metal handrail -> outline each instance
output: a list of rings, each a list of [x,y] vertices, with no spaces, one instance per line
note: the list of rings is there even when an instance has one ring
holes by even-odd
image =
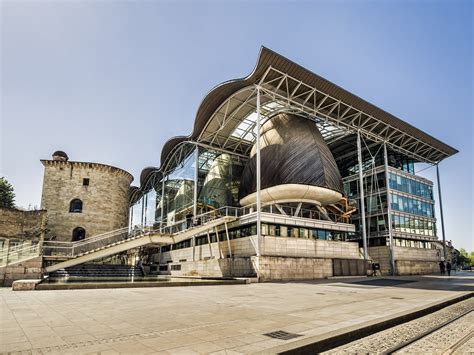
[[[194,227],[204,224],[221,217],[229,216],[232,211],[232,215],[239,216],[241,208],[236,207],[224,207],[219,209],[204,213],[195,217],[195,220],[201,220],[200,224],[193,223],[190,227],[188,224],[189,220],[185,219],[176,222],[171,225],[157,228],[156,229],[143,227],[129,231],[127,227],[105,233],[76,242],[71,242],[49,241],[45,242],[43,246],[43,255],[52,255],[55,250],[54,256],[59,256],[72,257],[84,254],[85,252],[99,248],[106,247],[111,244],[133,238],[137,238],[150,233],[156,233],[168,235],[172,235],[177,234]],[[88,247],[92,245],[94,247]]]

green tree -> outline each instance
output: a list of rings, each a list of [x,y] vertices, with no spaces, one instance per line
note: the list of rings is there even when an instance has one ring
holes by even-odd
[[[470,256],[470,264],[473,265],[474,265],[474,251],[471,251]]]
[[[0,207],[14,208],[15,206],[14,201],[15,197],[14,190],[11,184],[3,177],[1,177],[0,180]]]
[[[460,248],[459,251],[459,255],[458,260],[461,265],[471,264],[470,263],[470,258],[468,253],[464,248]]]

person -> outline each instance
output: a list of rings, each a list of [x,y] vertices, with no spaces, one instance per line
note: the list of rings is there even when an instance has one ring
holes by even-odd
[[[193,215],[190,211],[185,217],[186,217],[186,223],[187,227],[185,228],[191,228],[193,224],[192,222],[193,220]]]
[[[372,276],[376,276],[376,264],[374,263],[372,263]]]
[[[440,274],[443,275],[445,274],[445,266],[444,261],[440,261],[439,265],[440,269]]]
[[[138,259],[138,261],[136,267],[139,268],[142,273],[142,275],[145,275],[145,272],[142,259]]]
[[[446,269],[448,274],[448,276],[450,276],[451,270],[452,268],[452,266],[449,260],[446,265]]]

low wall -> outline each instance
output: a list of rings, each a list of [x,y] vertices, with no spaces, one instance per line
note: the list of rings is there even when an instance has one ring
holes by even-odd
[[[319,279],[333,276],[333,267],[331,259],[285,257],[261,256],[259,260],[259,281],[276,281],[299,280],[306,280]]]
[[[256,277],[256,273],[253,264],[253,260],[249,257],[247,258],[235,258],[231,259],[227,258],[223,259],[214,259],[182,262],[173,266],[169,265],[168,268],[168,273],[172,275],[181,276],[200,276],[223,277]]]
[[[310,258],[324,258],[355,259],[359,259],[360,256],[358,243],[354,242],[334,241],[308,239],[294,238],[271,237],[266,236],[262,238],[261,245],[261,254],[267,256],[303,257]]]
[[[17,263],[4,267],[0,267],[0,286],[11,286],[14,281],[18,280],[41,279],[42,275],[42,256],[34,258],[21,262]]]
[[[397,275],[406,275],[429,274],[439,272],[439,262],[440,260],[439,251],[435,249],[428,249],[404,247],[395,246],[394,248],[395,270]],[[382,275],[391,275],[390,252],[389,246],[380,246],[378,247],[369,247],[369,254],[373,261],[380,264]]]
[[[396,260],[395,263],[398,276],[399,275],[413,275],[428,274],[439,273],[439,262],[428,261],[424,260],[419,260],[415,261],[411,260]]]
[[[369,247],[368,250],[369,255],[373,262],[376,263],[380,264],[380,273],[383,275],[391,275],[391,264],[390,251],[389,246],[378,246],[376,247]]]

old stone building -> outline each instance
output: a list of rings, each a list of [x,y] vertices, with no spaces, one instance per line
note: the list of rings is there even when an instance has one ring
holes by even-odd
[[[69,161],[67,154],[61,151],[53,153],[53,160],[41,160],[45,168],[41,205],[42,209],[47,210],[48,218],[48,230],[46,238],[61,241],[76,241],[128,226],[128,193],[133,177],[130,173],[118,168],[103,164],[88,162]]]

